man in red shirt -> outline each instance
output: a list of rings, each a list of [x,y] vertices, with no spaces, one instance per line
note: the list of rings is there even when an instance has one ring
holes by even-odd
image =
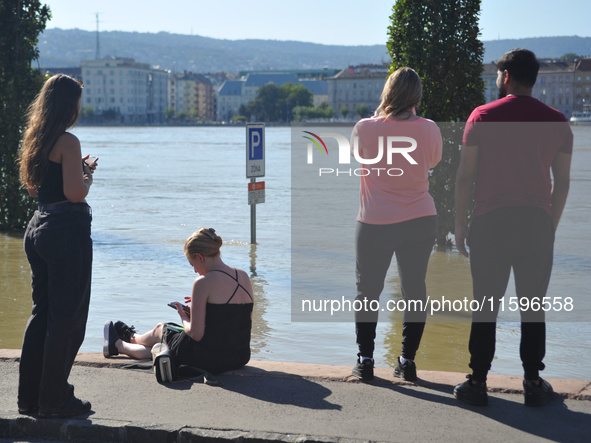
[[[455,387],[454,394],[458,399],[474,405],[488,404],[486,380],[494,356],[496,322],[500,301],[504,295],[512,268],[520,306],[529,307],[521,310],[521,337],[520,354],[524,370],[525,405],[540,406],[552,398],[552,386],[538,375],[544,369],[545,341],[545,312],[540,307],[547,290],[552,267],[554,235],[568,195],[573,140],[572,132],[563,114],[530,96],[540,66],[533,52],[523,49],[515,49],[505,53],[497,63],[499,100],[476,108],[469,117],[464,133],[460,164],[457,172],[455,193],[456,203],[455,239],[458,251],[470,259],[474,297],[484,309],[472,311],[472,324],[469,343],[471,373],[467,381]],[[470,228],[466,219],[474,185],[474,204]]]

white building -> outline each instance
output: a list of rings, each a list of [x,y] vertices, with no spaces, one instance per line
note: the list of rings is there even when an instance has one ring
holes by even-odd
[[[138,63],[129,58],[120,58],[108,57],[100,60],[90,60],[81,62],[82,78],[84,85],[82,97],[82,107],[92,106],[96,115],[108,115],[115,120],[121,123],[140,124],[161,123],[165,121],[164,113],[168,99],[168,71],[152,68],[149,64]]]
[[[358,118],[355,114],[355,109],[361,105],[367,105],[368,109],[368,115],[372,115],[379,105],[382,91],[389,73],[389,67],[386,65],[361,65],[359,66],[352,66],[341,71],[333,77],[327,79],[328,83],[328,104],[334,108],[339,118],[342,114],[342,109],[348,109],[347,118],[355,120]]]
[[[574,80],[574,67],[572,63],[562,61],[548,60],[539,60],[540,66],[536,83],[532,91],[532,96],[538,99],[544,103],[562,112],[569,119],[573,112],[573,96],[574,90],[573,86]]]

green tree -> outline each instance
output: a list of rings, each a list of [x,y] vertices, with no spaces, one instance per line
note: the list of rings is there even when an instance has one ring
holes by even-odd
[[[294,121],[299,121],[317,119],[330,119],[334,117],[335,113],[334,108],[330,107],[326,102],[322,102],[319,106],[315,108],[312,106],[297,106],[293,108],[292,112]]]
[[[563,54],[559,59],[560,61],[564,61],[565,62],[570,63],[574,62],[575,59],[578,59],[582,57],[580,56],[575,53],[565,53],[567,54]]]
[[[312,106],[312,102],[313,94],[301,84],[286,83],[280,87],[273,83],[269,83],[259,88],[255,99],[245,105],[241,105],[239,109],[239,114],[246,117],[248,121],[252,118],[259,121],[291,121],[293,118],[293,110],[297,107],[307,107]]]
[[[349,109],[346,107],[344,107],[340,109],[340,112],[344,120],[345,118],[346,120],[348,113],[349,115]]]
[[[169,120],[173,119],[175,115],[175,111],[173,107],[166,107],[164,111],[165,118],[168,120]]]
[[[479,38],[478,20],[480,12],[480,0],[398,0],[394,5],[387,47],[392,60],[391,71],[404,66],[412,67],[421,77],[423,84],[423,99],[418,113],[437,122],[464,122],[475,107],[484,103],[482,72],[483,45]],[[461,138],[461,125],[441,125],[444,138],[443,155],[442,161],[432,172],[430,179],[430,191],[434,198],[439,220],[437,243],[439,247],[450,247],[449,233],[454,231],[455,220],[454,203],[455,175],[459,162]]]
[[[34,209],[34,201],[20,186],[18,170],[15,162],[25,123],[25,110],[43,84],[43,76],[31,67],[32,62],[38,58],[39,52],[37,48],[38,36],[43,31],[50,16],[50,9],[37,0],[1,0],[0,5],[0,209],[0,230],[23,230]]]
[[[361,118],[366,118],[369,111],[369,106],[366,104],[360,104],[355,107],[355,113]]]
[[[288,83],[281,86],[283,94],[285,94],[285,99],[283,100],[284,116],[283,121],[289,121],[293,119],[293,109],[298,106],[310,107],[313,106],[313,95],[311,91],[306,88],[301,84],[296,84]]]
[[[81,114],[82,120],[86,123],[94,123],[95,119],[95,110],[93,106],[89,105],[82,107]]]

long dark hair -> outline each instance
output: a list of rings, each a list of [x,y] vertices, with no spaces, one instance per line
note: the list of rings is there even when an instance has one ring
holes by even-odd
[[[27,109],[27,126],[24,134],[17,161],[20,169],[20,179],[23,185],[29,188],[38,188],[41,184],[46,173],[49,159],[49,154],[60,136],[69,128],[75,124],[79,115],[79,103],[82,91],[82,83],[67,75],[57,74],[47,80],[39,93]]]

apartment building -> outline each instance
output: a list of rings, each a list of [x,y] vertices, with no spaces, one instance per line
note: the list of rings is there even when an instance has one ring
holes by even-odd
[[[334,108],[338,116],[342,115],[342,108],[348,109],[347,119],[357,119],[355,112],[356,107],[363,104],[368,106],[370,116],[379,105],[380,97],[382,91],[389,73],[389,67],[386,65],[360,65],[358,66],[351,66],[341,71],[334,76],[327,79],[328,85],[328,104]]]
[[[483,80],[484,84],[484,92],[485,102],[488,103],[498,99],[498,89],[496,85],[497,73],[496,62],[484,64],[483,69],[481,76]]]
[[[540,67],[536,83],[532,91],[532,96],[546,104],[562,112],[568,118],[572,117],[573,109],[573,87],[574,73],[573,64],[565,61],[539,59]]]
[[[97,60],[81,61],[82,79],[85,85],[82,96],[82,106],[93,106],[96,115],[110,115],[117,121],[124,124],[156,124],[165,122],[164,111],[168,104],[168,71],[154,68],[147,64],[135,62],[132,58],[122,58],[108,57]]]
[[[214,99],[213,86],[210,80],[201,74],[190,73],[186,72],[171,75],[168,84],[168,106],[173,109],[175,117],[183,112],[198,119],[204,121],[211,121],[215,118],[214,107]]]
[[[574,111],[579,112],[591,110],[591,58],[583,58],[576,61],[575,64],[573,84],[574,92]]]

